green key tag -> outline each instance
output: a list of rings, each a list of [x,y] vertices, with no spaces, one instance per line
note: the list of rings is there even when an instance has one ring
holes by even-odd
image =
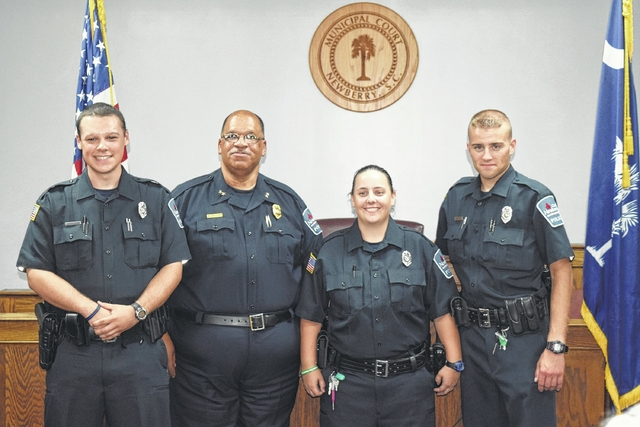
[[[504,351],[508,342],[508,340],[506,336],[506,332],[500,331],[501,332],[496,331],[495,334],[498,340],[499,349]]]

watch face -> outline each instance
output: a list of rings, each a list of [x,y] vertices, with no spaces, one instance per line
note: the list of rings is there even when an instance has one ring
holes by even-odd
[[[553,351],[557,353],[562,352],[562,345],[559,343],[554,343],[552,352]]]

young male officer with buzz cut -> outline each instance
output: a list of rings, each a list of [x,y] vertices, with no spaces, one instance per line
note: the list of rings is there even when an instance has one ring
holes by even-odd
[[[440,211],[436,242],[444,254],[448,255],[461,283],[461,296],[452,300],[452,313],[459,326],[465,369],[461,376],[462,411],[465,427],[548,427],[556,425],[555,393],[562,388],[565,365],[566,339],[572,283],[571,261],[573,254],[554,196],[545,186],[516,172],[510,164],[510,157],[515,152],[516,140],[512,138],[511,123],[505,114],[497,110],[484,110],[473,116],[468,127],[468,151],[479,176],[460,179],[449,191]],[[550,292],[545,283],[544,270],[548,265],[552,284]]]
[[[77,120],[77,143],[86,164],[84,172],[77,178],[52,186],[37,200],[17,262],[18,269],[26,272],[29,286],[46,301],[36,310],[41,320],[40,365],[46,369],[45,427],[102,427],[105,420],[110,427],[144,426],[149,427],[170,426],[167,360],[167,351],[161,339],[166,318],[161,307],[180,281],[183,263],[191,257],[177,210],[167,190],[157,182],[128,175],[120,163],[129,138],[123,115],[109,104],[96,103],[83,110]]]
[[[224,122],[217,149],[222,161],[220,169],[180,185],[172,192],[180,212],[193,258],[185,268],[181,284],[168,302],[172,309],[171,336],[175,343],[176,359],[176,377],[171,380],[171,410],[173,427],[250,426],[288,426],[299,382],[299,320],[293,316],[304,271],[321,244],[321,229],[300,197],[290,187],[259,174],[259,165],[266,152],[263,122],[257,115],[248,111],[235,111]]]

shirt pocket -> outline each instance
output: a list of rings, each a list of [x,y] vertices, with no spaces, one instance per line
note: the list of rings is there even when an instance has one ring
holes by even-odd
[[[197,242],[201,243],[195,247],[197,252],[210,254],[212,259],[233,259],[237,254],[236,245],[234,244],[235,222],[233,218],[210,218],[196,221]]]
[[[83,270],[93,266],[92,224],[88,223],[87,234],[83,233],[82,224],[67,226],[54,227],[54,251],[56,259],[56,266],[61,270]]]
[[[465,259],[465,255],[464,246],[463,236],[466,229],[466,224],[462,225],[454,224],[448,228],[444,238],[447,242],[447,246],[449,255],[449,258],[452,263],[456,263],[461,262]]]
[[[266,250],[266,258],[272,263],[282,264],[289,263],[293,264],[294,255],[297,242],[295,238],[295,234],[291,231],[291,225],[287,223],[279,224],[279,227],[273,226],[269,227],[263,222],[263,230],[265,238]]]
[[[143,222],[133,222],[128,224],[123,223],[122,227],[124,238],[124,259],[127,265],[132,268],[143,268],[156,267],[158,264],[161,250],[161,246],[157,231],[152,224]]]
[[[484,262],[494,267],[511,270],[528,270],[532,265],[533,254],[528,254],[523,245],[525,229],[496,227],[492,233],[488,228],[485,232],[481,257]]]
[[[424,269],[397,269],[395,270],[388,270],[389,283],[390,289],[390,299],[392,307],[395,311],[402,312],[424,310],[423,294],[427,286]]]
[[[329,275],[325,276],[325,281],[330,301],[330,311],[337,317],[343,317],[355,313],[361,309],[364,305],[363,284],[363,275],[362,271],[356,271],[354,272]]]

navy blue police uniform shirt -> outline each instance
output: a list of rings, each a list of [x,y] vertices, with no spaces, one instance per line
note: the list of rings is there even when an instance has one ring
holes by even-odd
[[[464,177],[450,189],[441,207],[437,231],[436,243],[449,258],[461,283],[461,294],[470,307],[494,308],[503,306],[505,299],[534,293],[542,287],[541,274],[545,266],[564,258],[573,259],[574,255],[554,195],[547,187],[518,173],[511,166],[488,193],[482,193],[480,177]]]
[[[106,201],[100,197],[90,183],[86,170],[79,177],[53,186],[40,197],[34,207],[17,263],[19,269],[33,268],[52,272],[64,279],[89,298],[119,304],[129,304],[139,297],[158,270],[170,263],[189,260],[190,254],[179,216],[167,190],[155,181],[134,177],[122,169],[122,175],[118,186]]]
[[[325,240],[312,273],[307,273],[304,278],[301,298],[295,313],[299,316],[321,324],[328,313],[328,331],[332,348],[345,355],[358,359],[392,358],[402,355],[427,339],[430,326],[429,321],[449,313],[449,302],[458,292],[451,272],[441,252],[422,234],[412,229],[399,225],[390,219],[384,240],[375,247],[364,241],[356,222],[351,228],[335,232]]]
[[[169,300],[171,307],[187,310],[224,314],[247,314],[278,311],[294,307],[298,299],[302,274],[308,263],[312,252],[317,253],[322,242],[321,229],[300,197],[288,186],[259,174],[254,190],[247,192],[235,190],[227,185],[219,168],[211,174],[196,178],[178,186],[173,192],[183,222],[193,259],[185,266],[181,283]]]

